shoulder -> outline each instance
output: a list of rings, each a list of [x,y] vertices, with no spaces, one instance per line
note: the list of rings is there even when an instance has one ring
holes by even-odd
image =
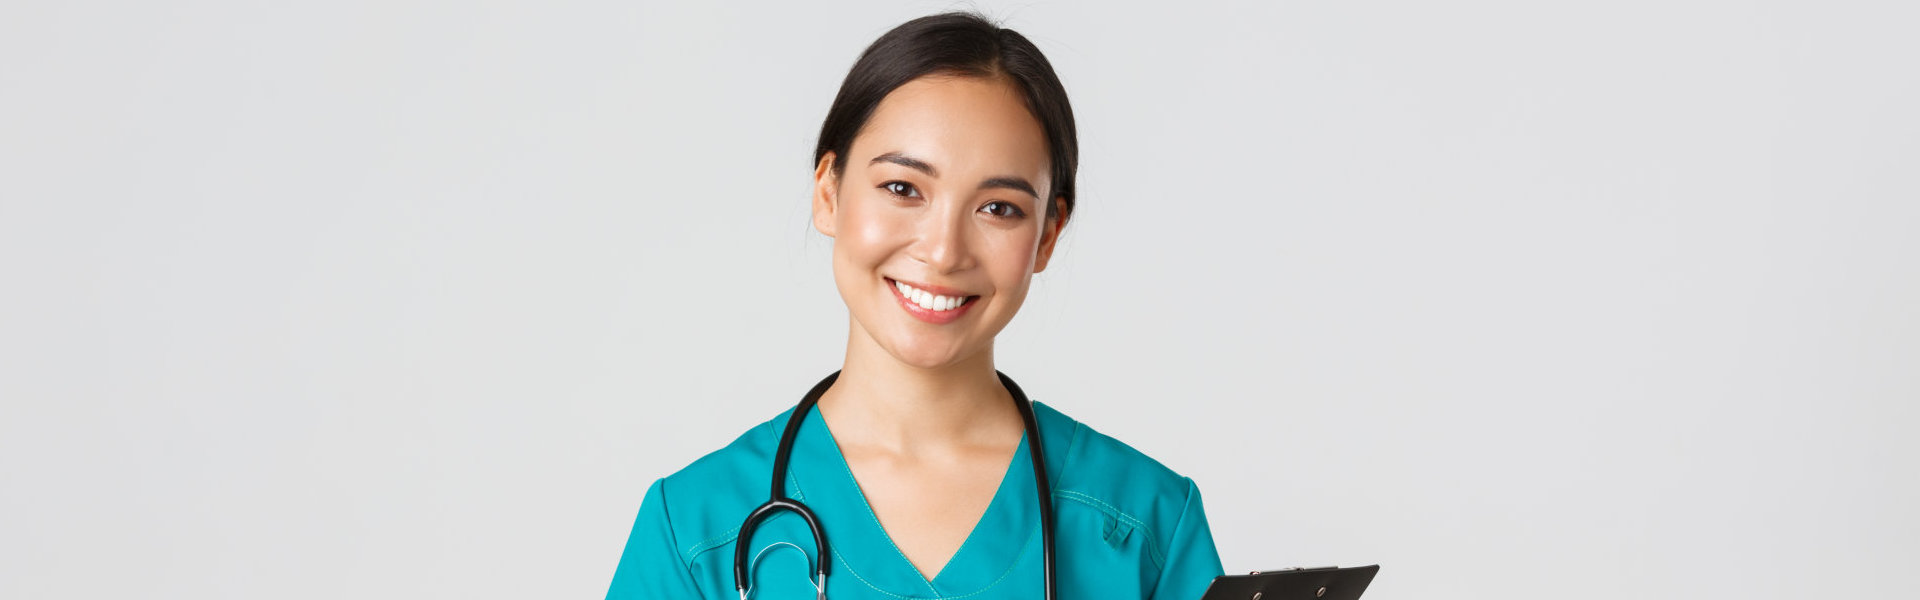
[[[1070,510],[1087,513],[1103,523],[1102,529],[1108,532],[1145,529],[1151,553],[1163,553],[1191,504],[1197,504],[1198,489],[1192,480],[1133,447],[1036,401],[1036,414],[1043,426],[1065,431],[1060,434],[1043,434],[1050,457],[1058,455],[1058,473],[1052,476],[1056,510],[1063,513]],[[1049,460],[1049,468],[1055,468],[1055,461]]]
[[[1043,426],[1067,430],[1059,437],[1067,442],[1063,446],[1056,444],[1055,435],[1046,434],[1047,454],[1060,456],[1063,471],[1053,478],[1058,489],[1073,490],[1102,497],[1150,499],[1184,498],[1191,483],[1189,479],[1146,454],[1121,441],[1040,402],[1035,402],[1036,416]]]
[[[651,510],[666,511],[670,519],[672,535],[681,559],[690,562],[698,554],[726,544],[737,530],[743,517],[767,499],[771,482],[772,458],[777,448],[780,432],[792,409],[788,410],[747,430],[726,446],[709,453],[675,472],[656,481],[647,501],[658,503]]]
[[[701,457],[663,479],[666,485],[680,487],[696,486],[703,490],[703,495],[757,497],[764,497],[770,484],[770,462],[779,440],[780,432],[792,411],[790,407],[772,418],[750,428],[728,444]]]

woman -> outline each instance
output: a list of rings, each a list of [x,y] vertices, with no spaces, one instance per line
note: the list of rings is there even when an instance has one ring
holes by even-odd
[[[783,493],[814,511],[829,549],[822,559],[809,524],[793,511],[775,511],[753,528],[741,522],[770,496],[774,461],[794,408],[746,432],[733,443],[654,483],[646,493],[608,594],[608,598],[811,598],[817,595],[814,561],[829,560],[824,592],[831,598],[1039,598],[1046,575],[1040,490],[1050,489],[1055,578],[1062,597],[1197,599],[1221,568],[1195,484],[1127,446],[1023,395],[994,369],[993,341],[1022,305],[1033,274],[1043,271],[1073,210],[1077,141],[1066,93],[1043,55],[1021,35],[964,12],[914,19],[881,36],[857,60],[830,108],[816,150],[812,205],[814,228],[833,239],[833,273],[851,319],[843,369],[809,393],[818,403],[795,420]],[[1046,479],[1038,480],[1030,446],[1040,448]],[[744,566],[745,591],[736,592],[736,561]],[[1029,444],[1027,418],[1036,422],[1040,444]]]

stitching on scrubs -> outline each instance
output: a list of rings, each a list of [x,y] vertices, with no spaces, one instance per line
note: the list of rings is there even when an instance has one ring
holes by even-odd
[[[979,590],[958,596],[943,596],[939,597],[948,600],[958,600],[982,594],[995,587],[1005,580],[1017,567],[1027,554],[1031,552],[1036,540],[1041,532],[1037,527],[1023,545],[1021,552],[1007,569],[991,583]],[[1082,425],[1076,422],[1073,431],[1070,435],[1067,454],[1063,455],[1061,466],[1064,472],[1069,464],[1072,457],[1072,450],[1079,437],[1079,433]],[[1053,471],[1049,470],[1049,479],[1055,479]],[[1032,445],[1028,443],[1028,451],[1032,453]],[[1024,433],[1022,442],[1027,442]],[[1044,434],[1041,439],[1044,443]]]
[[[940,598],[948,600],[958,600],[978,595],[986,592],[1003,582],[1013,572],[1028,553],[1030,553],[1040,532],[1036,527],[1025,543],[1023,543],[1021,552],[1001,575],[988,585],[976,591],[956,596],[941,596]]]
[[[728,530],[720,535],[701,542],[689,547],[685,552],[687,561],[690,563],[701,553],[722,546],[736,537],[739,528],[735,527]],[[709,547],[703,547],[709,544],[713,545]]]
[[[847,573],[851,574],[857,580],[876,592],[895,598],[908,599],[913,597],[898,594],[885,590],[876,586],[861,575],[858,570],[854,568],[852,564],[846,560],[837,547],[831,547],[831,553]],[[799,485],[797,475],[790,474],[790,479],[797,493],[801,491]],[[831,439],[831,431],[828,435]],[[848,475],[851,479],[850,470]]]
[[[1019,459],[1020,449],[1023,448],[1031,452],[1031,448],[1027,440],[1025,432],[1023,432],[1022,437],[1016,449],[1015,455],[1010,461],[1007,473],[1003,475],[1003,481],[1010,476],[1013,471],[1020,470]],[[975,541],[971,531],[968,536],[964,539],[962,543],[950,557],[949,560],[961,556],[968,548]],[[939,589],[932,585],[932,581],[928,580],[929,588],[934,590],[936,594],[941,593]],[[987,517],[984,511],[975,527],[984,522]],[[998,488],[993,499],[998,501]],[[991,503],[987,511],[991,511],[992,507]],[[936,574],[936,580],[939,574]],[[949,596],[940,596],[944,598]]]
[[[904,552],[900,550],[890,535],[886,533],[884,526],[881,525],[871,507],[868,503],[863,501],[860,503],[874,527],[878,528],[882,532],[882,537],[886,539],[889,547],[893,549],[898,557],[907,564],[912,565],[911,561],[904,556]],[[857,480],[851,472],[850,464],[846,463],[844,455],[840,455],[842,466],[842,471],[850,484],[859,490],[859,484]],[[938,592],[927,578],[916,568],[910,568],[925,586],[925,588],[937,594]],[[836,449],[838,448],[837,437],[834,436],[830,428],[822,426],[822,429]],[[893,595],[891,592],[886,592],[877,588],[873,588],[879,591]],[[824,416],[821,417],[824,426]],[[833,551],[838,556],[838,550]],[[866,581],[862,578],[863,583]],[[869,583],[869,587],[873,586]],[[856,577],[859,577],[856,572]]]
[[[726,546],[737,538],[739,527],[736,526],[719,535],[689,547],[685,552],[688,569],[699,555],[711,550]],[[796,481],[794,499],[804,502],[806,497],[799,489]],[[768,520],[779,517],[775,515]]]
[[[1110,516],[1127,522],[1143,533],[1150,558],[1154,561],[1156,569],[1163,568],[1164,560],[1152,531],[1145,522],[1110,505],[1098,499],[1083,493],[1066,490],[1057,490],[1055,496],[1078,501],[1101,510]]]
[[[980,594],[997,585],[1009,575],[1026,553],[1030,551],[1031,542],[1038,533],[1038,529],[1028,537],[1028,543],[1023,545],[1022,552],[1001,576],[984,588],[958,596],[946,596],[916,568],[912,569],[928,590],[932,592],[936,598],[951,599],[964,598]],[[898,594],[878,587],[866,579],[846,561],[837,548],[831,551],[843,566],[860,581],[874,591],[896,598],[913,598]],[[907,559],[890,536],[885,533],[885,528],[879,522],[870,505],[861,502],[874,526],[880,530],[900,559],[910,565],[911,561]],[[842,457],[843,470],[849,482],[858,488],[858,481],[851,472],[850,465],[845,463],[844,457]],[[952,555],[956,557],[967,547],[967,540],[963,540],[962,546]],[[834,440],[837,449],[837,439],[832,434],[831,430],[823,427],[830,440]],[[1027,445],[1026,437],[1023,431],[1021,443]],[[1010,463],[1009,470],[1014,468]]]
[[[1073,430],[1071,433],[1068,445],[1067,452],[1062,460],[1063,472],[1070,472],[1071,466],[1071,461],[1074,457],[1074,451],[1081,436],[1084,425],[1075,421]]]
[[[847,572],[851,574],[858,580],[865,585],[876,592],[895,598],[908,599],[913,597],[894,593],[878,587],[864,577],[847,561],[836,547],[832,552],[834,556]]]
[[[677,542],[677,536],[666,496],[666,478],[661,478],[653,484],[658,488],[662,514],[667,522],[667,533],[670,543]],[[681,567],[697,592],[699,591],[699,582],[694,573],[690,560],[683,560]]]
[[[701,554],[709,550],[723,546],[736,538],[740,527],[736,526],[719,535],[691,546],[685,551],[687,566],[691,571],[693,561]],[[792,498],[804,502],[806,497],[804,491],[798,485],[797,477],[790,473],[788,479],[793,487]],[[767,435],[772,435],[772,423],[781,419],[777,418],[759,426],[760,430],[767,432]],[[777,446],[778,438],[773,438],[773,443]],[[709,544],[714,544],[709,547],[701,548]],[[790,414],[791,410],[781,415]]]
[[[998,577],[992,582],[978,590],[964,594],[951,596],[940,594],[937,589],[933,590],[935,595],[931,600],[959,600],[983,594],[1000,584],[1014,571],[1027,554],[1031,552],[1040,531],[1036,528],[1023,544],[1021,553],[1017,555],[1011,565]],[[894,598],[909,599],[914,597],[899,594],[880,588],[860,575],[836,548],[833,552],[835,557],[842,566],[858,580],[874,591]]]

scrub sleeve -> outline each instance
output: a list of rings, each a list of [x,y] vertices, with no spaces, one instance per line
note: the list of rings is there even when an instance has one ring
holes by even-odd
[[[698,598],[700,594],[696,588],[689,568],[677,552],[678,544],[671,527],[664,494],[665,479],[654,481],[646,493],[620,559],[607,600],[671,599]]]
[[[1188,489],[1184,507],[1168,543],[1167,559],[1161,575],[1150,596],[1150,600],[1199,600],[1213,579],[1224,572],[1210,531],[1197,485],[1188,479]]]

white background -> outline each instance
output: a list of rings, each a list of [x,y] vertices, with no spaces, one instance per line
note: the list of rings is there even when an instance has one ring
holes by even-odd
[[[1920,200],[1920,10],[1902,2],[1179,2],[1166,5],[1032,1],[981,4],[1046,51],[1070,90],[1082,132],[1081,207],[1051,268],[999,343],[1000,367],[1040,398],[1199,481],[1227,571],[1328,564],[1383,564],[1369,598],[1896,598],[1920,587]],[[847,317],[829,275],[830,244],[806,220],[812,141],[841,78],[864,45],[900,21],[952,7],[944,2],[835,4],[606,2],[9,3],[0,10],[0,561],[0,598],[600,597],[646,486],[787,407],[841,359]]]

